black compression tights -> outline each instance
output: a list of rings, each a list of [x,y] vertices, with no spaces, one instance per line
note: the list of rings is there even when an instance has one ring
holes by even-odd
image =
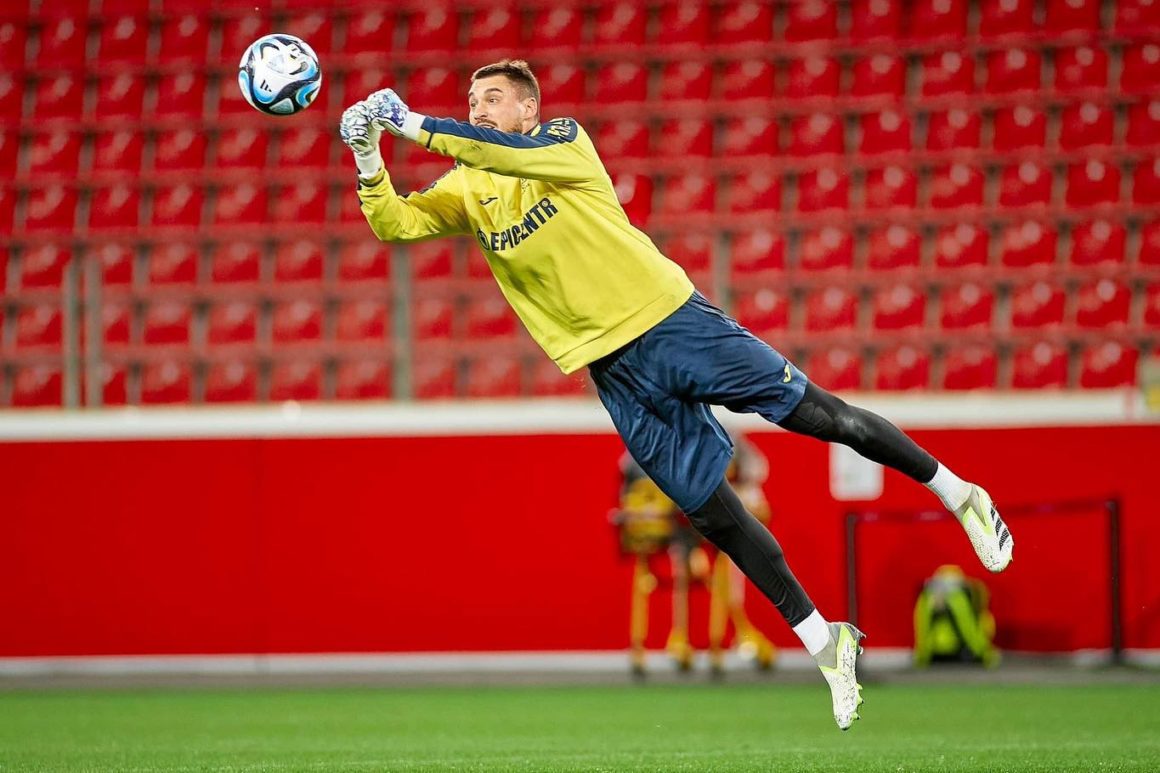
[[[779,426],[787,430],[829,442],[836,442],[850,447],[866,458],[897,470],[921,483],[927,483],[934,477],[938,463],[934,458],[889,421],[865,409],[849,405],[839,398],[810,382],[801,401],[789,416],[779,422]]]

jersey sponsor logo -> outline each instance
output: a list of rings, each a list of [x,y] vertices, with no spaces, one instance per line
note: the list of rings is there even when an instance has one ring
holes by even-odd
[[[522,220],[500,231],[488,233],[478,229],[476,235],[483,249],[493,252],[500,252],[518,245],[531,236],[544,224],[558,212],[557,208],[547,196],[538,202],[529,209]]]

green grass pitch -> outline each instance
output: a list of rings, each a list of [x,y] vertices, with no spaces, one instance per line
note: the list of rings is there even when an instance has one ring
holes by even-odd
[[[1160,696],[1155,685],[1030,686],[881,684],[868,686],[862,720],[848,733],[837,731],[829,715],[828,693],[821,682],[814,686],[795,684],[430,688],[45,691],[0,693],[0,771],[310,771],[749,771],[1079,771],[1160,770]]]

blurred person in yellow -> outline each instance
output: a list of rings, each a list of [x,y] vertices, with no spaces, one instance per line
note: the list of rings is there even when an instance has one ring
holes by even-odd
[[[990,668],[999,663],[999,653],[993,643],[996,628],[994,618],[989,609],[989,593],[984,583],[977,579],[966,576],[960,567],[953,565],[942,565],[925,583],[914,608],[914,626],[915,636],[914,663],[923,668],[934,662],[978,662]]]

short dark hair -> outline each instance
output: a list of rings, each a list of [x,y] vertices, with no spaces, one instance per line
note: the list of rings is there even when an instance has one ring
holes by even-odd
[[[538,108],[541,102],[541,94],[538,82],[527,62],[523,60],[504,59],[498,62],[486,65],[476,70],[471,77],[473,81],[483,78],[501,75],[506,77],[524,91],[524,98],[532,97],[536,99]]]

